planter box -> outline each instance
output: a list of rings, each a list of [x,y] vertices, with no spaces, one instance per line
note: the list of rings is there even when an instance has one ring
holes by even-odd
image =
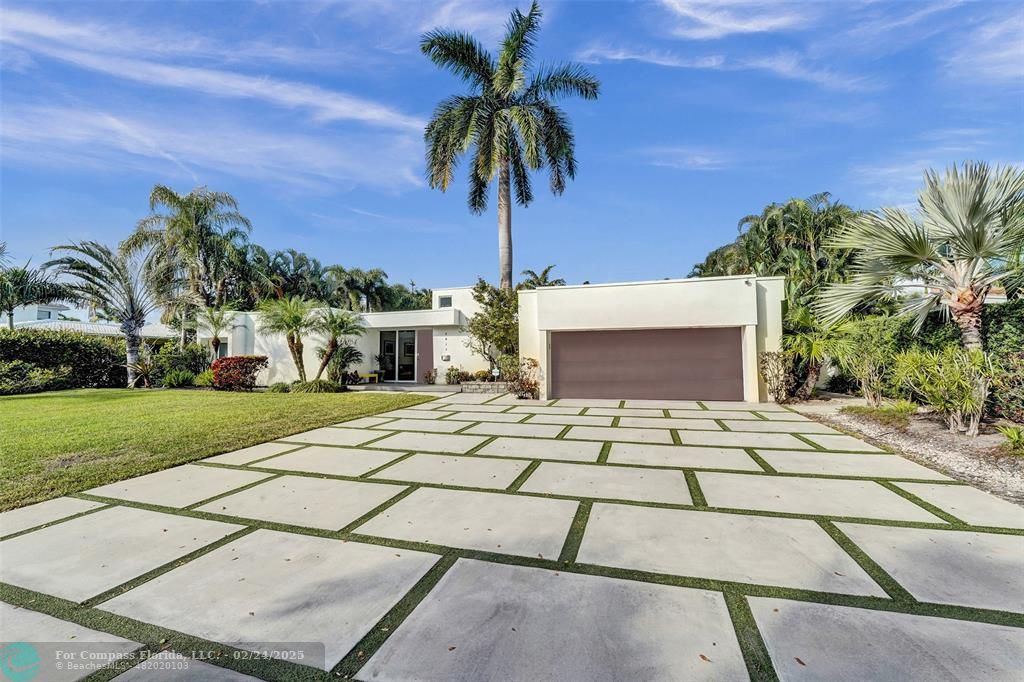
[[[508,386],[506,382],[462,382],[461,385],[463,393],[493,393],[498,394],[508,392]]]

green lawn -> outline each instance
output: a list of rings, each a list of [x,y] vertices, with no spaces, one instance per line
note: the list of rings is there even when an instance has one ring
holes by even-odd
[[[109,483],[334,423],[419,403],[429,398],[399,393],[367,392],[315,394],[230,393],[193,390],[153,390],[95,389],[0,397],[0,511]]]

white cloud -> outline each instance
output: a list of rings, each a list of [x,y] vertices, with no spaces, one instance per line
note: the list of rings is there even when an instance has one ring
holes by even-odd
[[[185,177],[197,183],[210,174],[222,174],[266,182],[271,185],[316,192],[346,189],[359,184],[393,191],[423,185],[418,172],[421,151],[419,138],[411,135],[379,134],[344,135],[321,132],[314,134],[286,133],[243,124],[236,119],[225,121],[171,115],[164,110],[157,115],[120,114],[94,109],[47,106],[4,106],[4,123],[0,136],[3,158],[23,164],[56,168],[83,167],[112,172],[135,170]]]
[[[1012,7],[1008,15],[989,20],[970,31],[964,39],[957,42],[952,53],[945,62],[947,73],[960,80],[1024,86],[1024,12]]]
[[[728,168],[731,164],[729,157],[726,153],[705,147],[683,146],[660,146],[641,150],[641,154],[646,157],[651,165],[679,170],[702,171],[713,171]]]
[[[114,26],[105,28],[95,24],[68,24],[37,14],[4,10],[0,42],[8,49],[13,46],[27,52],[72,64],[80,68],[155,87],[186,89],[216,97],[259,100],[283,107],[309,110],[318,121],[354,121],[381,127],[412,131],[421,131],[425,121],[368,99],[301,82],[247,75],[231,71],[147,60],[122,55],[123,48],[120,44],[112,45],[108,37],[120,35]],[[179,48],[169,47],[155,40],[150,47],[141,51],[149,55],[160,54],[177,49],[176,56],[195,52],[194,46],[186,42]],[[126,45],[133,45],[135,40],[129,32]]]
[[[678,22],[671,30],[672,34],[682,38],[698,40],[717,39],[732,35],[774,32],[804,28],[814,22],[817,12],[811,4],[779,3],[768,3],[744,0],[660,0],[660,4],[671,12]]]
[[[849,75],[829,69],[810,65],[804,58],[793,52],[779,52],[772,55],[752,57],[728,57],[721,55],[710,55],[695,57],[685,57],[671,51],[616,47],[595,44],[581,50],[575,55],[578,60],[591,63],[635,61],[673,68],[731,71],[764,71],[785,79],[814,83],[828,89],[848,91],[864,91],[877,89],[880,85],[875,81],[865,77]]]
[[[504,34],[505,25],[512,10],[518,7],[525,12],[526,2],[511,0],[443,0],[439,2],[411,2],[407,0],[363,0],[359,2],[343,2],[327,6],[347,21],[356,23],[373,36],[377,47],[395,52],[411,52],[416,50],[418,37],[429,30],[440,28],[468,32],[482,42],[486,48],[493,49]],[[551,20],[551,7],[545,6],[545,21]]]

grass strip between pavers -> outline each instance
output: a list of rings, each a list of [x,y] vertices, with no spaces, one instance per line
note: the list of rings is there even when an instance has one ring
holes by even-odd
[[[458,559],[457,554],[449,553],[442,556],[399,601],[395,606],[390,609],[331,671],[332,676],[342,679],[352,679],[436,585]]]
[[[574,563],[578,554],[583,538],[588,520],[591,512],[592,504],[590,501],[581,501],[579,505],[558,558],[559,563],[566,565]]]
[[[506,489],[507,492],[517,492],[530,476],[541,464],[541,460],[534,460],[520,473]]]
[[[732,621],[737,639],[750,679],[755,682],[777,682],[778,678],[768,651],[746,599],[743,594],[727,589],[723,594],[730,617]]]
[[[818,520],[818,524],[861,568],[866,573],[894,600],[907,603],[916,602],[915,598],[886,571],[832,522]]]

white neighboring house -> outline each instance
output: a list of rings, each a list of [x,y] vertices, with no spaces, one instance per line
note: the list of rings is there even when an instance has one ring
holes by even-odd
[[[444,383],[445,373],[451,365],[470,371],[490,368],[486,360],[471,353],[466,345],[468,334],[463,330],[469,318],[480,309],[472,297],[472,286],[433,290],[432,309],[419,310],[360,313],[366,334],[353,340],[365,358],[361,364],[349,368],[366,374],[383,366],[388,370],[381,377],[382,381],[408,384],[423,383],[427,371],[437,370],[437,383]],[[233,327],[221,334],[220,355],[267,355],[270,361],[268,369],[261,373],[257,383],[263,385],[297,380],[297,373],[283,335],[260,333],[260,314],[256,312],[238,312],[235,317]],[[319,365],[317,349],[325,346],[327,340],[321,334],[303,336],[303,358],[308,378],[313,378]],[[199,342],[209,345],[210,337],[200,329]],[[382,365],[374,359],[381,355]]]
[[[768,399],[757,368],[759,352],[780,349],[784,292],[782,277],[735,276],[541,288],[519,292],[520,354],[538,360],[542,398],[578,398],[759,401]],[[465,324],[479,309],[468,287],[434,290],[431,310],[362,313],[366,334],[355,342],[365,357],[361,365],[353,368],[364,374],[381,366],[374,358],[380,355],[387,370],[382,381],[411,384],[422,383],[426,372],[435,369],[439,385],[452,365],[471,372],[489,368],[486,360],[468,351]],[[234,326],[221,337],[222,354],[255,354],[269,356],[270,367],[259,376],[260,385],[298,378],[283,335],[267,335],[259,332],[259,312],[236,313]],[[323,336],[304,336],[304,359],[309,379],[320,365],[316,350],[327,343]],[[209,337],[200,333],[200,342],[209,343]]]
[[[91,335],[122,338],[123,334],[118,324],[104,321],[88,322],[60,319],[59,315],[73,309],[61,304],[19,306],[14,311],[14,329],[27,329],[57,331],[71,331]],[[141,331],[142,338],[155,340],[175,337],[177,333],[164,324],[146,324]]]
[[[65,305],[57,303],[50,304],[34,304],[15,308],[13,318],[15,325],[19,323],[52,320],[57,320],[61,314],[72,309]],[[7,322],[7,316],[4,314],[4,321]]]

